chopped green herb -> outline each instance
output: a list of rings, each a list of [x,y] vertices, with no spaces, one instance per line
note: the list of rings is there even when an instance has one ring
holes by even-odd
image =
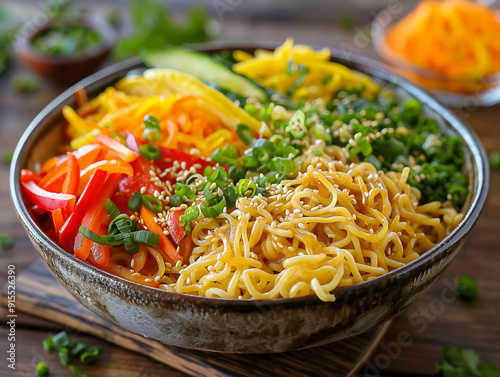
[[[58,351],[58,353],[59,359],[62,365],[63,365],[67,366],[69,363],[69,351],[67,348],[63,348]]]
[[[492,169],[500,169],[500,151],[495,151],[491,153],[489,157],[490,165]]]
[[[39,90],[41,86],[41,80],[37,77],[32,75],[24,74],[15,74],[12,78],[10,82],[12,88],[16,91],[20,93],[31,93],[35,92]]]
[[[53,341],[53,337],[49,337],[43,340],[43,347],[46,353],[47,352],[52,352],[56,350],[56,348]]]
[[[154,213],[158,213],[162,211],[163,209],[163,205],[161,201],[156,197],[153,195],[149,194],[145,194],[143,195],[142,196],[142,203],[150,210]]]
[[[149,160],[155,161],[160,159],[164,156],[160,150],[157,146],[153,145],[146,144],[140,146],[140,152],[143,157]]]
[[[321,149],[314,149],[312,152],[313,155],[319,157],[323,156],[324,154],[323,150]]]
[[[436,365],[436,372],[440,373],[443,377],[500,377],[500,370],[492,363],[488,361],[485,362],[481,365],[479,356],[473,350],[450,347],[445,347],[443,352],[444,360],[442,365]]]
[[[6,165],[10,165],[12,161],[14,152],[12,151],[8,151],[4,153],[3,160]]]
[[[49,369],[47,365],[43,362],[39,362],[37,365],[36,370],[37,376],[48,376],[49,374]]]
[[[138,211],[142,203],[142,195],[140,192],[136,191],[135,191],[133,195],[131,197],[127,205],[127,207],[130,211],[134,212]]]
[[[12,236],[8,234],[0,234],[0,249],[5,250],[12,248],[12,247],[14,244],[14,240]]]
[[[68,365],[68,368],[78,377],[89,377],[88,375],[80,371],[76,366],[72,365]]]
[[[470,277],[466,276],[463,276],[459,278],[458,283],[457,290],[460,297],[464,299],[471,300],[475,299],[477,296],[477,284],[476,280]]]
[[[70,345],[70,340],[66,332],[64,331],[63,331],[53,336],[52,339],[55,349],[59,351],[60,350],[66,348]]]
[[[104,348],[100,346],[96,346],[87,350],[80,355],[80,361],[85,364],[87,364],[91,363],[97,359],[102,353]]]

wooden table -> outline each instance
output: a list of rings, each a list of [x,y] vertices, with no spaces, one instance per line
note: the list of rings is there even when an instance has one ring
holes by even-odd
[[[434,375],[434,365],[442,360],[442,350],[445,345],[473,348],[480,354],[482,360],[488,359],[500,366],[500,248],[497,243],[500,230],[500,171],[493,171],[489,196],[482,215],[459,255],[440,280],[408,310],[396,318],[379,348],[374,354],[366,368],[360,372],[360,376],[419,376]],[[222,21],[221,39],[237,41],[282,40],[291,35],[299,42],[341,48],[371,57],[376,57],[371,47],[363,47],[363,23],[367,18],[360,17],[360,27],[352,31],[339,30],[326,16],[322,22],[311,23],[306,16],[294,21],[279,20],[257,16],[247,19],[236,10]],[[22,95],[14,93],[9,85],[10,76],[24,70],[15,62],[7,74],[0,77],[0,156],[12,150],[26,127],[36,114],[64,89],[45,82],[42,90],[36,94]],[[15,245],[11,250],[0,252],[0,284],[5,284],[8,264],[14,264],[18,274],[39,257],[18,221],[11,202],[8,180],[9,168],[4,164],[0,164],[0,232],[14,235]],[[82,334],[78,336],[90,344],[103,345],[107,349],[103,360],[83,370],[93,376],[121,377],[184,376],[184,374],[144,357],[91,337]],[[44,338],[64,328],[27,314],[20,314],[17,320],[16,334],[17,352],[17,371],[7,370],[5,359],[0,363],[0,376],[32,376],[36,362],[46,358],[40,345]],[[488,151],[500,149],[500,106],[459,112],[479,135]],[[473,302],[465,302],[450,294],[457,278],[462,275],[471,275],[477,279],[479,286],[479,298]],[[70,372],[54,361],[51,365],[51,376],[68,376]],[[5,312],[3,308],[0,335],[3,353],[7,332]],[[22,1],[16,5],[26,15],[34,1]],[[114,0],[105,6],[119,4]]]

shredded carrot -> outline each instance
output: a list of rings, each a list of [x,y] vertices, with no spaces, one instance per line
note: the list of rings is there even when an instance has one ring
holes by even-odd
[[[445,1],[427,0],[419,3],[417,7],[399,22],[389,29],[385,37],[385,52],[389,55],[449,77],[465,79],[480,79],[500,71],[500,45],[498,41],[500,33],[500,20],[499,15],[496,11],[481,3],[463,0],[453,0]]]

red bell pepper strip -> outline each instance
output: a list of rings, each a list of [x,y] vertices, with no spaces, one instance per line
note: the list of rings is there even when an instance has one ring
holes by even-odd
[[[40,182],[40,186],[46,190],[56,192],[60,192],[67,172],[67,157],[61,157],[61,162],[57,165],[44,176]],[[73,154],[77,158],[80,170],[95,162],[102,148],[100,145],[93,144],[84,146],[74,151]]]
[[[177,253],[176,249],[170,241],[167,236],[164,235],[163,230],[159,224],[154,221],[155,214],[148,209],[142,204],[140,212],[140,217],[144,220],[144,224],[149,231],[159,234],[159,246],[158,251],[162,254],[163,258],[170,262],[175,263],[182,258],[179,253]]]
[[[63,225],[65,221],[64,218],[63,214],[61,209],[60,208],[55,210],[52,213],[52,217],[54,228],[55,231],[57,236],[60,229]]]
[[[89,240],[85,238],[83,241],[83,250],[86,251],[87,249],[88,242],[90,242],[90,246],[87,251],[89,251],[87,260],[92,264],[97,267],[102,268],[107,266],[110,260],[110,250],[108,245],[102,245],[95,243],[93,243]],[[93,228],[95,232],[101,235],[107,234],[107,226],[103,223],[108,217],[107,213],[102,209],[101,209],[96,217],[92,221],[91,228]],[[77,255],[76,250],[75,251],[75,255]],[[79,232],[77,236],[81,234]]]
[[[115,190],[117,185],[121,178],[121,174],[110,174],[106,181],[98,193],[96,194],[93,202],[85,214],[80,224],[97,233],[99,230],[107,215],[102,209],[107,201]],[[74,250],[75,256],[82,260],[86,261],[91,251],[93,242],[86,238],[79,232],[75,235]]]
[[[108,147],[112,151],[116,153],[120,158],[126,162],[132,162],[138,158],[138,154],[125,146],[118,141],[114,140],[107,136],[102,134],[95,135],[95,141]]]
[[[184,213],[185,209],[177,209],[179,210],[169,211],[167,222],[169,229],[169,233],[172,238],[176,244],[179,244],[181,240],[185,237],[185,229],[180,224],[180,218]]]
[[[69,152],[67,154],[67,172],[62,188],[62,193],[68,194],[75,195],[77,194],[80,178],[80,170],[77,158],[73,153]]]
[[[21,172],[21,182],[27,182],[32,181],[38,184],[41,178],[39,174],[37,174],[30,170],[26,169],[22,169]]]
[[[110,262],[103,270],[114,275],[118,276],[130,281],[149,286],[159,288],[159,283],[154,280],[143,275],[137,276],[133,276],[131,271],[127,268],[116,263]]]
[[[85,188],[94,172],[98,169],[107,171],[109,173],[121,173],[125,174],[129,176],[133,176],[134,170],[131,165],[123,161],[119,160],[104,160],[102,161],[98,161],[90,165],[86,168],[80,171],[79,182],[77,193],[80,194]]]
[[[78,232],[79,227],[88,209],[102,188],[108,174],[106,171],[97,169],[93,175],[78,201],[73,212],[71,214],[59,232],[59,242],[62,247],[65,248],[71,244]]]
[[[68,214],[74,209],[76,197],[73,195],[54,193],[44,190],[33,181],[26,182],[21,182],[26,195],[33,204],[46,211],[53,211],[60,208],[64,214]]]

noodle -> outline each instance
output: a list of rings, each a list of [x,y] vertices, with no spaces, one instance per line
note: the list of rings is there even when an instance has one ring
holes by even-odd
[[[196,246],[187,267],[181,270],[178,279],[170,285],[170,291],[203,295],[211,297],[264,299],[296,297],[314,294],[324,301],[335,301],[333,289],[360,283],[391,271],[415,259],[432,247],[460,222],[463,216],[451,208],[444,208],[440,201],[418,206],[419,192],[406,184],[409,168],[404,169],[401,173],[391,172],[384,174],[368,163],[351,164],[333,159],[337,157],[326,154],[320,158],[309,155],[302,164],[309,167],[294,178],[268,187],[269,197],[239,198],[232,214],[224,214],[215,219],[209,218],[198,220],[192,232],[193,241]],[[340,152],[334,147],[329,147],[330,152]]]

